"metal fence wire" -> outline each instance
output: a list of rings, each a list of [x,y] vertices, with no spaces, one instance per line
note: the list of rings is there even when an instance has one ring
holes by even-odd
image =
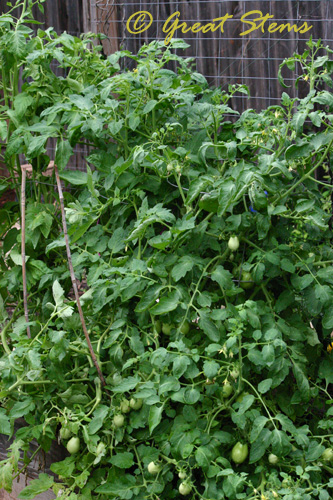
[[[211,85],[225,87],[229,84],[245,84],[250,88],[251,100],[241,95],[235,96],[233,104],[239,112],[250,107],[259,110],[277,103],[284,89],[279,84],[277,76],[280,63],[295,52],[303,52],[310,37],[316,40],[321,39],[325,45],[333,46],[333,0],[305,0],[301,1],[271,0],[262,1],[244,0],[240,1],[192,0],[90,0],[90,10],[92,31],[104,33],[108,38],[104,43],[104,50],[107,54],[119,49],[124,49],[136,53],[141,46],[155,40],[165,40],[167,33],[163,32],[178,18],[178,27],[173,37],[184,39],[190,46],[186,51],[178,50],[178,54],[195,59],[196,69],[205,76]],[[134,21],[137,12],[145,12],[145,20],[150,18],[151,24],[149,28],[141,33],[131,33],[128,29],[135,31]],[[307,92],[306,85],[301,85],[297,91],[293,84],[296,76],[287,70],[285,74],[286,82],[291,86],[288,92],[292,96]],[[221,28],[204,32],[196,23],[201,23],[202,27],[227,15],[231,16],[223,23],[223,34]],[[260,17],[264,18],[267,14],[271,17],[264,22],[259,21]],[[131,69],[133,63],[128,60],[124,65]],[[137,20],[137,28],[143,24],[144,20]],[[250,29],[253,31],[241,36],[240,33]],[[305,23],[312,28],[305,32]],[[132,21],[127,24],[132,15]]]
[[[64,31],[74,36],[79,36],[81,32],[91,31],[104,34],[108,37],[103,43],[104,54],[108,55],[120,49],[128,50],[136,54],[141,46],[155,40],[165,40],[167,34],[162,30],[168,19],[173,16],[166,28],[170,27],[177,17],[179,27],[174,34],[174,38],[182,38],[190,45],[189,49],[176,51],[181,57],[193,57],[196,70],[206,77],[210,85],[225,88],[230,84],[246,84],[250,90],[251,99],[241,94],[235,94],[230,104],[235,110],[241,112],[249,108],[259,110],[278,103],[284,90],[279,83],[277,76],[280,63],[295,52],[303,52],[311,35],[314,40],[321,39],[324,44],[333,48],[333,0],[268,0],[264,1],[244,0],[240,1],[196,0],[46,0],[44,5],[45,13],[41,14],[37,8],[34,9],[36,19],[43,23],[39,26],[33,25],[35,29],[53,27],[59,34]],[[133,20],[128,26],[128,20],[138,12],[147,12],[152,21],[150,27],[141,33],[136,34],[129,32],[128,27],[133,31]],[[308,85],[302,81],[296,90],[294,83],[297,76],[287,69],[282,73],[290,87],[286,91],[293,97],[303,97],[308,92]],[[86,159],[89,150],[85,146],[76,148],[68,166],[72,170],[86,170]],[[230,17],[223,24],[223,34],[220,27],[214,31],[196,31],[200,22],[202,27],[226,16]],[[241,37],[240,33],[252,27],[250,22],[261,16],[271,16],[265,23],[255,22],[260,27]],[[123,60],[123,69],[132,69],[134,62],[129,58]],[[55,146],[54,141],[48,145],[48,155],[54,160]],[[0,0],[0,12],[8,10],[7,0]],[[271,33],[268,28],[276,22],[277,31]],[[56,74],[63,74],[55,63],[52,67]],[[305,23],[312,28],[304,33],[302,27]],[[287,25],[280,33],[280,25]],[[214,26],[218,26],[220,21],[216,21]]]

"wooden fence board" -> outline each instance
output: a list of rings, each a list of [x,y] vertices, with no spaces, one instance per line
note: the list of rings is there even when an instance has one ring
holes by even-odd
[[[314,1],[272,0],[268,1],[252,0],[243,1],[161,0],[49,0],[44,3],[45,17],[36,9],[35,14],[37,19],[45,21],[42,27],[53,27],[59,33],[66,31],[75,35],[86,31],[102,32],[108,36],[108,40],[103,42],[103,52],[107,55],[122,47],[136,54],[142,44],[158,39],[164,39],[166,35],[162,31],[163,24],[170,15],[178,10],[181,19],[192,25],[197,21],[208,22],[227,13],[233,15],[233,19],[226,22],[224,32],[194,33],[190,32],[185,35],[178,31],[175,36],[179,38],[184,37],[191,47],[184,52],[178,52],[187,57],[194,56],[197,70],[206,76],[211,85],[222,85],[223,89],[230,83],[244,83],[250,87],[252,99],[237,95],[230,104],[239,111],[251,107],[259,110],[276,103],[284,89],[280,85],[277,80],[278,67],[282,60],[297,51],[302,52],[311,33],[315,39],[321,39],[332,47],[333,19],[333,0]],[[305,20],[310,20],[313,27],[312,31],[302,35],[292,31],[272,34],[255,31],[243,37],[238,35],[244,26],[240,21],[242,15],[253,10],[257,10],[274,15],[272,21],[296,23],[300,26]],[[126,28],[126,20],[138,10],[146,10],[152,14],[154,22],[149,30],[139,35],[131,35]],[[297,92],[294,85],[295,80],[291,80],[291,86],[288,91],[291,96],[296,96]],[[298,95],[302,97],[309,87],[302,84]],[[0,0],[0,11],[6,11],[6,0]],[[77,158],[72,168],[85,168]],[[127,67],[132,68],[133,61],[126,61]],[[286,71],[285,76],[292,77],[291,72]]]
[[[119,1],[124,15],[124,22],[118,24],[119,37],[123,42],[124,48],[136,53],[142,44],[157,39],[164,39],[166,35],[162,31],[163,24],[170,14],[176,11],[180,12],[180,21],[188,21],[189,26],[198,21],[208,22],[227,13],[233,15],[233,19],[228,20],[224,26],[224,33],[218,32],[200,33],[194,34],[190,32],[184,35],[179,30],[174,37],[180,38],[184,37],[191,46],[185,53],[186,56],[194,56],[196,60],[197,70],[206,76],[211,84],[225,86],[229,83],[244,83],[250,87],[252,98],[250,102],[245,98],[235,98],[233,104],[239,110],[251,107],[258,109],[274,104],[284,90],[277,81],[278,68],[283,59],[290,56],[296,51],[302,52],[305,48],[305,43],[312,33],[314,39],[322,39],[332,46],[333,10],[333,2],[329,0],[303,2],[291,1],[206,1],[190,0],[186,2],[173,0],[167,1],[141,0],[140,5],[137,0]],[[281,33],[269,34],[268,32],[254,31],[242,37],[238,34],[249,27],[240,22],[241,16],[253,10],[259,10],[264,14],[269,13],[275,17],[271,20],[280,24],[289,22],[300,26],[309,18],[314,29],[304,34],[285,31]],[[149,30],[139,35],[131,35],[126,29],[126,21],[137,10],[148,10],[156,21]],[[296,95],[296,90],[292,84],[290,96]]]

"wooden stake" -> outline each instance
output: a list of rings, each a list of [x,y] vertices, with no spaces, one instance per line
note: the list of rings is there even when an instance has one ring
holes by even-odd
[[[26,169],[24,165],[21,168],[22,173],[21,190],[21,243],[22,265],[23,293],[24,309],[26,322],[29,323],[28,302],[27,284],[26,273],[26,261],[25,238],[25,213],[26,197],[25,193],[26,189]],[[28,338],[31,338],[31,333],[29,324],[27,326],[27,334]]]
[[[68,235],[67,226],[65,215],[64,202],[61,184],[57,167],[55,164],[55,172],[59,196],[62,217],[62,221],[65,241],[66,247],[67,256],[71,279],[79,313],[80,318],[83,330],[88,346],[92,360],[96,368],[99,377],[103,386],[107,385],[106,383],[94,352],[89,335],[87,330],[83,313],[80,301],[76,280],[73,267]],[[107,394],[109,395],[108,391],[106,390]]]

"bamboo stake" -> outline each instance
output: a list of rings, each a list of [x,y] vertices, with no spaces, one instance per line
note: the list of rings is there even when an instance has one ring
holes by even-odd
[[[76,280],[73,267],[68,235],[67,226],[65,215],[64,202],[63,194],[57,166],[54,166],[57,184],[59,196],[62,219],[63,228],[66,247],[67,256],[71,279],[79,313],[80,318],[83,330],[88,346],[92,360],[95,366],[102,384],[104,387],[106,383],[95,354],[93,349],[89,335],[87,330],[85,321],[80,301]],[[108,391],[106,390],[107,394],[109,395]]]
[[[22,265],[23,293],[24,309],[26,322],[29,323],[28,303],[27,283],[26,274],[26,261],[25,238],[25,217],[26,195],[25,193],[26,189],[26,169],[24,165],[21,168],[22,173],[21,190],[21,243]],[[31,333],[29,324],[27,326],[27,334],[28,338],[31,338]]]

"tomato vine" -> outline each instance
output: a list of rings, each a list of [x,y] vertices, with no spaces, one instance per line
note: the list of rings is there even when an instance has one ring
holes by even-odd
[[[0,369],[0,432],[12,437],[15,420],[25,418],[26,426],[18,431],[5,459],[0,465],[0,486],[10,492],[13,478],[27,467],[29,444],[34,438],[46,453],[58,438],[70,455],[50,467],[62,482],[44,473],[21,493],[26,500],[51,487],[60,500],[152,499],[170,500],[180,494],[197,500],[274,499],[330,500],[332,489],[332,356],[327,348],[332,342],[333,259],[331,221],[332,93],[322,87],[331,84],[332,51],[309,39],[307,52],[294,55],[283,63],[290,71],[301,60],[310,90],[304,99],[293,99],[285,91],[279,104],[258,112],[250,109],[239,115],[231,109],[235,93],[248,94],[247,87],[230,85],[227,90],[209,87],[204,77],[193,69],[190,62],[172,52],[187,46],[182,40],[173,40],[168,47],[158,42],[143,46],[136,56],[124,50],[103,59],[91,33],[80,37],[39,30],[35,37],[23,23],[30,21],[32,1],[16,4],[24,10],[19,20],[11,12],[0,17],[1,60],[7,62],[1,83],[4,96],[0,108],[0,136],[6,143],[3,155],[12,177],[1,184],[1,189],[16,188],[20,154],[32,164],[33,174],[26,206],[26,271],[30,325],[24,314],[20,231],[13,225],[20,219],[20,204],[13,201],[0,210],[2,235],[0,293],[1,350]],[[50,160],[46,148],[49,140],[58,141],[54,159],[66,188],[62,197],[43,183]],[[78,144],[90,145],[86,172],[67,170],[68,162]],[[63,201],[73,269],[68,269],[60,205]],[[65,71],[63,78],[55,75],[49,65],[55,59]],[[81,284],[80,296],[75,302],[71,288],[75,279]],[[127,57],[136,63],[135,71],[120,70]],[[23,89],[16,88],[19,67],[23,72]]]

